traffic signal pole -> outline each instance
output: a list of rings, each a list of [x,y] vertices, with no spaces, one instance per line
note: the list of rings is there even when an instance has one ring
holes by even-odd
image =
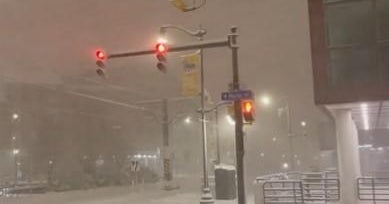
[[[235,111],[235,132],[236,162],[237,176],[238,198],[238,204],[246,204],[245,194],[244,173],[244,150],[243,127],[243,121],[241,109],[241,101],[237,99],[234,103]],[[237,28],[231,28],[231,33],[229,36],[230,45],[232,52],[232,61],[233,83],[233,90],[237,92],[240,88],[239,79],[238,54],[237,37],[238,37],[237,32]]]
[[[169,47],[168,52],[176,52],[193,50],[214,48],[229,47],[232,52],[232,63],[233,85],[233,90],[236,91],[240,89],[239,80],[238,51],[237,38],[238,36],[236,27],[232,27],[229,34],[227,39],[217,40],[212,40],[202,41],[197,43],[193,43],[180,46],[175,46]],[[244,151],[243,128],[243,124],[240,100],[234,101],[235,115],[235,122],[236,156],[237,179],[238,187],[238,204],[245,204],[245,196],[244,173]],[[108,59],[137,56],[146,55],[155,53],[155,49],[148,49],[139,51],[127,52],[108,54],[107,59]]]

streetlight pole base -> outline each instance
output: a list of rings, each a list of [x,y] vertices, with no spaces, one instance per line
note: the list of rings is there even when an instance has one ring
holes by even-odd
[[[214,204],[215,202],[213,198],[212,194],[209,188],[203,188],[202,195],[200,200],[200,204]]]

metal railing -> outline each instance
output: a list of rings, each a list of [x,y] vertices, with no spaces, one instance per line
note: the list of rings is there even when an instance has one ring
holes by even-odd
[[[307,179],[303,179],[304,199],[306,201],[313,201],[317,202],[320,201],[323,203],[339,201],[340,199],[340,188],[339,179],[323,178],[305,178]]]
[[[263,190],[264,202],[265,204],[278,203],[302,204],[305,203],[322,203],[335,202],[340,200],[340,183],[336,172],[310,172],[306,173],[302,173],[299,175],[299,179],[289,180],[291,179],[283,180],[268,180],[263,183]]]
[[[263,186],[264,198],[264,204],[282,203],[299,204],[303,204],[304,202],[302,181],[284,180],[282,181],[268,181],[264,182]]]
[[[357,186],[358,196],[359,200],[366,201],[373,201],[374,204],[378,201],[389,201],[389,178],[367,177],[362,177],[357,179]]]

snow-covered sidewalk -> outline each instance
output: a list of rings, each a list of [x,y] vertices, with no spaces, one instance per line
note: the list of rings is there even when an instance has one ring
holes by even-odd
[[[182,190],[166,191],[161,190],[158,185],[146,185],[133,188],[129,187],[114,187],[95,189],[64,192],[53,192],[45,194],[29,195],[5,198],[6,197],[0,197],[0,203],[3,204],[126,204],[130,203],[139,204],[199,204],[200,196],[200,192],[183,192]],[[237,200],[217,200],[215,204],[235,204]]]

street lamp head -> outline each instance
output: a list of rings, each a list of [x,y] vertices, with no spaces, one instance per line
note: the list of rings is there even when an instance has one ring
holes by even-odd
[[[16,113],[13,113],[12,118],[13,120],[17,120],[19,117],[20,116]]]
[[[186,117],[184,121],[186,124],[190,124],[192,121],[191,117],[187,116],[189,117]]]
[[[285,163],[282,164],[282,168],[284,169],[288,169],[289,168],[289,164],[285,162]]]
[[[306,127],[307,125],[308,124],[304,121],[301,121],[301,125],[302,127]]]
[[[271,104],[271,98],[268,96],[265,95],[261,97],[260,100],[263,105],[268,106]]]
[[[18,149],[13,149],[13,154],[15,155],[19,154],[20,150]]]

